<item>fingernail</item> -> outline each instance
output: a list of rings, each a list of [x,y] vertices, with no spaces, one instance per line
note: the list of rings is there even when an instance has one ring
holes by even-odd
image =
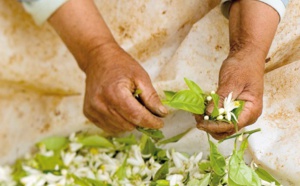
[[[166,107],[162,106],[159,107],[159,112],[163,114],[164,115],[168,114],[168,111]]]

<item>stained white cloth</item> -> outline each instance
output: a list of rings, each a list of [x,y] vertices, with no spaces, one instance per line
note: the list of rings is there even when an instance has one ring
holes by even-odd
[[[87,130],[94,132],[100,132],[83,115],[82,110],[84,91],[85,77],[78,67],[74,59],[53,29],[47,24],[37,27],[16,1],[0,1],[0,113],[0,164],[13,162],[16,158],[26,153],[38,141],[47,136],[60,135],[67,135],[74,131]],[[117,41],[123,48],[139,61],[149,74],[157,91],[161,96],[163,90],[176,90],[187,88],[182,78],[186,77],[193,80],[201,86],[204,91],[215,90],[217,86],[219,69],[229,50],[228,21],[220,11],[219,0],[178,0],[174,1],[164,0],[159,1],[155,0],[144,1],[94,0]],[[249,140],[249,149],[251,157],[263,167],[273,173],[286,186],[300,185],[300,151],[298,130],[300,130],[299,110],[300,106],[299,90],[300,78],[300,26],[300,2],[296,0],[291,0],[285,14],[280,23],[269,53],[265,71],[265,88],[263,113],[257,122],[247,129],[261,128],[262,132],[252,135]],[[207,154],[208,148],[206,134],[194,127],[196,123],[192,115],[185,112],[178,111],[169,115],[165,120],[165,126],[163,130],[166,136],[172,136],[192,127],[195,128],[177,143],[169,145],[184,151],[192,152],[201,151]],[[228,155],[233,147],[229,142],[220,146],[221,151]]]

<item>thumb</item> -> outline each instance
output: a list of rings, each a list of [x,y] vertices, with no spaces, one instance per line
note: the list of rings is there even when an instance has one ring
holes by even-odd
[[[137,96],[139,96],[140,100],[145,107],[151,112],[155,115],[162,117],[166,116],[168,114],[168,110],[167,109],[161,102],[159,97],[152,84],[150,80],[145,80],[147,81],[139,82],[138,82],[136,86],[141,90],[141,93]]]

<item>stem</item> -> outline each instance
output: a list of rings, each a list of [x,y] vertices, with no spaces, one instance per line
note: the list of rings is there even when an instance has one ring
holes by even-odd
[[[249,131],[244,132],[235,134],[231,136],[227,137],[224,139],[218,141],[218,143],[221,143],[226,140],[239,137],[240,135],[245,134],[251,135],[251,134],[261,131],[261,129],[259,128],[257,129],[256,129]]]

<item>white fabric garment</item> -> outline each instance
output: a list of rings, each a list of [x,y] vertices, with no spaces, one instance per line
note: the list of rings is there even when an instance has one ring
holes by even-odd
[[[85,77],[78,67],[74,59],[52,28],[46,23],[40,27],[36,26],[17,1],[0,1],[0,112],[0,163],[10,163],[30,150],[34,143],[45,137],[55,135],[66,135],[72,132],[82,130],[101,132],[83,117],[82,108]],[[149,74],[160,96],[163,90],[176,90],[187,88],[182,78],[186,77],[195,81],[206,91],[216,90],[217,85],[219,68],[226,56],[229,48],[228,41],[228,21],[221,13],[218,0],[178,0],[174,1],[164,0],[159,1],[153,0],[145,1],[95,0],[96,4],[119,44],[136,59],[140,62]],[[282,19],[271,47],[266,65],[264,104],[264,111],[258,122],[246,129],[261,128],[263,132],[252,135],[249,140],[249,155],[263,167],[273,173],[286,186],[298,185],[300,181],[300,149],[299,144],[300,112],[299,83],[300,55],[299,51],[300,43],[300,2],[296,0],[291,0],[287,8],[286,14]],[[172,136],[192,127],[194,129],[177,143],[168,145],[177,149],[189,152],[202,151],[207,155],[208,147],[205,133],[195,128],[195,121],[192,115],[181,111],[175,111],[166,118],[163,130],[166,136]],[[231,141],[219,146],[222,152],[229,154],[232,147]]]
[[[30,14],[31,14],[36,24],[40,25],[46,21],[56,10],[66,2],[68,1],[66,0],[27,0],[22,2],[24,9]]]
[[[257,0],[269,5],[275,9],[278,13],[280,16],[280,18],[284,18],[283,17],[285,13],[286,6],[289,0]],[[229,10],[232,2],[234,0],[222,0],[222,12],[228,19],[229,14]]]

